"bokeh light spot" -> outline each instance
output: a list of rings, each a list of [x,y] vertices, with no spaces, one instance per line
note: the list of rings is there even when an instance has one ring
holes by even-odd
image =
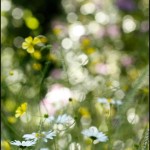
[[[109,23],[109,17],[106,13],[102,12],[98,12],[97,14],[96,12],[95,19],[98,23],[99,23],[103,25],[105,25]]]
[[[87,3],[83,5],[82,5],[80,9],[81,13],[85,15],[94,13],[95,9],[95,5],[93,3],[89,2],[90,3]]]
[[[4,11],[9,11],[11,8],[11,1],[9,0],[2,0],[1,3],[1,9],[2,13]]]
[[[76,21],[77,21],[78,17],[75,13],[72,12],[68,14],[67,17],[68,22],[72,23]]]
[[[70,38],[66,38],[62,40],[62,44],[61,42],[63,48],[68,50],[68,49],[72,48],[73,44],[72,40],[68,39]]]
[[[84,26],[80,23],[76,23],[71,25],[70,24],[69,30],[69,34],[72,40],[78,40],[81,36],[85,34],[85,30]]]
[[[1,16],[1,29],[3,29],[7,26],[8,22],[7,18],[3,16]]]
[[[25,20],[26,26],[31,29],[34,30],[38,28],[39,26],[39,21],[34,17],[27,17]]]
[[[123,19],[122,27],[124,32],[127,33],[129,33],[135,30],[136,28],[136,24],[134,19],[130,16],[125,16]]]
[[[13,9],[12,14],[13,18],[19,20],[17,19],[21,19],[23,17],[23,13],[22,9],[18,8],[14,8],[16,9]]]

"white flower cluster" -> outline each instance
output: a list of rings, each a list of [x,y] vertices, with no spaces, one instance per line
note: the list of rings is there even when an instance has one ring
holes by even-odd
[[[27,147],[34,146],[38,140],[43,140],[44,142],[48,142],[48,140],[52,140],[56,135],[57,132],[53,131],[43,132],[45,131],[41,132],[40,132],[28,134],[23,135],[23,139],[24,137],[25,141],[20,141],[14,140],[16,141],[11,141],[10,144],[18,146],[21,148],[25,148]],[[93,126],[88,129],[83,130],[81,133],[87,137],[91,138],[92,139],[94,144],[97,144],[99,142],[104,142],[108,140],[108,138],[104,133],[97,131],[99,130],[95,127]],[[66,114],[62,114],[64,115],[59,115],[59,116],[55,118],[52,116],[47,118],[47,119],[50,123],[59,124],[67,126],[69,126],[75,123],[75,120],[70,116]]]
[[[47,120],[49,123],[60,124],[64,126],[68,127],[74,124],[75,122],[75,121],[70,115],[64,114],[63,115],[59,115],[59,116],[55,118],[56,117],[51,116],[48,118],[47,119]]]
[[[23,148],[24,147],[29,147],[35,145],[37,143],[34,141],[21,141],[23,142],[19,141],[15,140],[15,141],[10,142],[10,144],[18,146]]]
[[[27,134],[23,135],[23,138],[27,141],[17,141],[17,140],[10,142],[10,144],[18,146],[22,148],[27,147],[33,146],[35,145],[37,141],[42,139],[44,142],[48,142],[48,140],[52,140],[56,135],[56,132],[54,131],[43,132],[45,131],[41,132],[34,133],[36,132],[29,134]],[[59,116],[55,118],[52,116],[48,118],[47,117],[47,121],[51,123],[64,125],[66,127],[68,127],[74,124],[75,122],[75,120],[70,116],[66,114],[62,114],[64,115],[59,115]]]
[[[52,131],[48,131],[50,132],[45,132],[37,133],[27,134],[23,135],[23,139],[24,138],[27,140],[32,140],[37,141],[39,139],[43,139],[44,142],[47,142],[49,138],[50,139],[53,139],[54,136],[56,136],[56,133]]]
[[[18,146],[22,148],[27,147],[34,146],[36,144],[37,140],[41,139],[45,142],[47,142],[49,138],[50,139],[54,139],[52,138],[57,135],[56,134],[54,131],[48,131],[50,132],[45,132],[37,133],[27,134],[23,135],[23,138],[27,141],[21,141],[23,142],[15,140],[16,141],[12,142],[14,141],[10,142],[10,144]]]

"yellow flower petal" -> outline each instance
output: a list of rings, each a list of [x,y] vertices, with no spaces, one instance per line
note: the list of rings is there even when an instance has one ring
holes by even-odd
[[[22,48],[25,49],[26,49],[30,46],[29,45],[27,42],[23,42],[22,44]]]
[[[34,63],[32,67],[33,67],[33,69],[37,71],[41,70],[42,66],[40,63]]]
[[[29,46],[27,49],[28,54],[29,53],[33,53],[34,51],[34,47],[33,46]]]
[[[17,118],[20,117],[20,114],[15,114],[16,119]]]
[[[21,116],[26,112],[27,108],[27,103],[23,103],[22,105],[17,108],[15,116],[17,118]]]
[[[26,111],[27,107],[27,103],[23,103],[21,106],[21,109],[24,111]]]
[[[30,36],[26,38],[25,37],[25,41],[28,43],[31,43],[33,40],[34,39]]]
[[[6,141],[2,140],[1,141],[1,146],[2,150],[11,150],[11,148],[8,141],[4,140]]]
[[[7,118],[8,122],[12,124],[14,124],[16,122],[16,118],[11,116]]]
[[[39,51],[34,51],[33,55],[32,55],[35,59],[39,59],[38,60],[42,58],[41,52]]]
[[[108,103],[111,103],[112,101],[111,97],[110,99],[109,97],[107,100]]]
[[[38,35],[37,38],[39,38],[42,43],[46,43],[47,42],[47,38],[46,37],[42,35]]]
[[[36,36],[33,40],[33,44],[35,45],[36,44],[41,43],[41,40],[37,37]]]

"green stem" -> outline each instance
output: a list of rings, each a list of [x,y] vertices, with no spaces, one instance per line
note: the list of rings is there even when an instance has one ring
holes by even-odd
[[[66,73],[67,80],[69,85],[70,85],[68,72],[67,71],[67,66],[64,55],[62,48],[61,51],[60,49],[62,59],[60,60],[62,60],[63,68],[63,69]]]
[[[16,130],[12,127],[11,126],[7,121],[5,117],[4,118],[5,115],[2,111],[1,113],[2,121],[6,127],[7,126],[10,130],[10,132],[11,130],[13,134],[14,132],[14,136],[15,134],[18,138],[19,134],[18,136],[17,132],[18,134],[17,130]],[[2,115],[2,113],[3,113],[3,114]]]
[[[50,62],[46,62],[45,65],[45,66],[43,70],[41,79],[40,83],[39,94],[39,102],[41,100],[42,96],[42,90],[44,81],[46,77],[47,72],[50,64]],[[43,107],[44,106],[46,111],[48,112],[48,111],[44,103],[43,102],[42,100]],[[39,111],[40,115],[42,115],[40,109],[40,104],[39,106]]]
[[[146,127],[144,132],[143,135],[143,136],[140,142],[138,150],[147,150],[148,146],[149,138],[149,129],[150,128]]]
[[[59,150],[57,148],[56,140],[54,138],[54,146],[55,150]]]

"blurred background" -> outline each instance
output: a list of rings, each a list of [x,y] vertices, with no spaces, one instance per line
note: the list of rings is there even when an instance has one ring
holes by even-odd
[[[76,118],[78,129],[71,131],[71,140],[60,149],[67,149],[72,150],[75,145],[79,149],[91,150],[91,145],[84,142],[82,135],[76,135],[76,132],[80,132],[83,128],[95,125],[101,130],[107,133],[111,139],[111,143],[98,144],[94,149],[97,150],[100,148],[104,150],[134,150],[141,140],[145,127],[148,123],[148,98],[149,94],[148,75],[143,76],[142,81],[138,79],[149,62],[148,51],[149,44],[148,40],[149,26],[148,14],[149,10],[148,5],[148,0],[107,0],[103,1],[99,0],[41,0],[36,1],[32,0],[28,2],[24,0],[1,0],[1,121],[1,128],[2,132],[1,141],[2,150],[11,150],[9,142],[16,139],[21,140],[22,135],[26,133],[34,132],[37,128],[40,119],[38,111],[39,106],[42,114],[47,113],[51,116],[60,114],[67,113]],[[23,50],[21,46],[25,38],[29,36],[35,37],[39,35],[46,35],[51,48],[43,51],[36,49],[34,53],[30,54]],[[97,103],[97,99],[101,97],[112,98],[119,100],[126,104],[126,96],[132,90],[134,95],[126,105],[125,113],[120,115],[116,112],[121,109],[117,106],[112,107],[112,115],[108,123],[107,116],[107,112],[102,104]],[[27,102],[29,106],[27,113],[28,117],[23,117],[19,119],[15,118],[15,111],[22,102]],[[44,79],[44,83],[41,85],[42,76],[47,62],[49,63]],[[138,80],[138,89],[136,89],[135,84]],[[33,123],[32,127],[28,127],[28,123]],[[63,135],[58,143],[62,144],[62,140]],[[72,105],[69,101],[70,97],[73,101]],[[118,130],[115,129],[118,124]]]

